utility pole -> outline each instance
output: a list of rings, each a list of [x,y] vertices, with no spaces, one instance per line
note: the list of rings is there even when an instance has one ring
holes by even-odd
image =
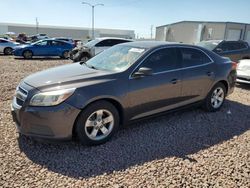
[[[153,27],[155,26],[151,25],[151,39],[153,39]]]
[[[36,18],[36,34],[40,33],[39,32],[39,24],[37,16]]]
[[[82,4],[85,4],[90,6],[91,8],[92,6],[92,39],[96,38],[95,37],[94,25],[94,21],[95,17],[94,18],[95,8],[97,6],[104,6],[104,4],[96,4],[92,5],[92,4],[86,2],[82,2]]]

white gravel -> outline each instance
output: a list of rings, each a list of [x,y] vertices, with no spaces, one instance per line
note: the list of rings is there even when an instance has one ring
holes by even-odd
[[[11,118],[10,109],[11,100],[16,86],[21,79],[33,72],[62,64],[71,63],[67,60],[53,59],[42,61],[38,59],[32,60],[16,60],[9,56],[0,56],[0,138],[0,187],[130,187],[231,187],[250,187],[250,86],[240,84],[228,99],[220,112],[212,113],[207,113],[200,109],[191,109],[141,121],[133,125],[128,126],[117,133],[110,142],[100,146],[92,147],[83,146],[76,142],[50,143],[38,142],[22,136],[20,137],[16,132],[15,126]]]

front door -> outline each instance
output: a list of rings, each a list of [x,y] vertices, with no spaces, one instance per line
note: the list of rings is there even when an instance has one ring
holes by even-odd
[[[181,77],[179,67],[180,69],[180,64],[177,58],[175,48],[165,48],[156,51],[151,54],[138,66],[132,74],[129,80],[129,91],[128,95],[130,103],[130,119],[135,119],[150,115],[171,109],[177,107],[180,101],[181,93]],[[148,68],[152,69],[152,75],[147,76],[138,78],[132,76],[137,71],[142,67]]]

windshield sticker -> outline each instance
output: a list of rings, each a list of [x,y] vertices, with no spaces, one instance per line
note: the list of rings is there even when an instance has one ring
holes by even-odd
[[[130,52],[141,53],[145,51],[145,49],[137,48],[132,48],[128,51]]]

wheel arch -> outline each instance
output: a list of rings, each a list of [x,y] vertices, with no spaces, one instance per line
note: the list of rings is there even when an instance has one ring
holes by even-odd
[[[119,101],[113,98],[107,97],[103,98],[101,98],[94,100],[88,102],[87,104],[82,107],[76,119],[75,119],[72,131],[72,136],[75,136],[76,134],[76,123],[81,114],[81,112],[85,109],[90,105],[97,102],[101,101],[105,101],[111,103],[117,110],[119,114],[119,119],[121,126],[124,122],[124,111],[123,107]]]
[[[226,90],[226,93],[228,93],[229,89],[229,83],[225,80],[220,80],[213,85],[215,85],[219,83],[221,83],[225,86]]]

